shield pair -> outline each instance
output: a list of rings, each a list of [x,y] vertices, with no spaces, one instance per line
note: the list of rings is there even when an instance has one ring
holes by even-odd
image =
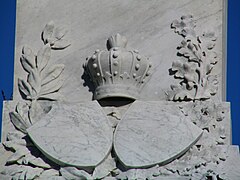
[[[196,143],[201,136],[202,130],[192,123],[190,119],[181,112],[176,104],[157,101],[135,101],[125,113],[114,131],[109,121],[102,108],[97,101],[86,102],[71,104],[58,103],[53,106],[52,110],[26,131],[34,143],[45,156],[61,166],[72,166],[80,168],[93,168],[97,166],[106,159],[113,148],[120,162],[127,168],[139,168],[150,167],[157,164],[163,165],[179,157],[187,151],[192,145]]]

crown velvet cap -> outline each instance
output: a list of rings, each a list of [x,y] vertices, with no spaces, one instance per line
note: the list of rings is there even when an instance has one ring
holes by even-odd
[[[93,98],[97,100],[110,97],[121,97],[133,99],[138,99],[140,93],[142,88],[149,78],[150,74],[151,64],[147,58],[139,54],[137,50],[130,50],[126,49],[127,41],[126,37],[117,34],[107,39],[107,50],[96,50],[92,56],[88,58],[84,66],[87,73],[90,77],[95,87],[94,96]]]

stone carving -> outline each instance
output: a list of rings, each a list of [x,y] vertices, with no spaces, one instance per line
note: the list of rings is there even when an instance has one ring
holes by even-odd
[[[74,166],[83,169],[93,168],[100,164],[108,155],[112,146],[112,128],[107,118],[104,114],[99,104],[95,101],[75,104],[64,104],[54,105],[51,111],[43,118],[31,127],[27,129],[28,134],[34,143],[48,159],[50,159],[57,164],[64,166]]]
[[[85,179],[227,179],[238,180],[240,175],[239,168],[239,155],[236,147],[228,146],[231,142],[229,124],[229,106],[225,103],[214,103],[210,101],[183,102],[131,101],[138,98],[140,92],[150,76],[151,66],[150,62],[136,51],[130,51],[126,49],[126,38],[118,34],[109,38],[107,45],[108,50],[102,51],[97,50],[87,61],[83,67],[91,78],[95,86],[94,98],[101,101],[75,103],[51,102],[59,99],[59,90],[62,85],[63,65],[54,65],[49,67],[50,54],[52,50],[67,48],[70,44],[64,39],[66,31],[61,28],[55,28],[54,23],[50,22],[45,27],[42,33],[43,48],[38,51],[37,55],[33,54],[30,48],[24,47],[21,60],[22,66],[28,74],[27,81],[19,80],[19,88],[24,101],[17,104],[15,112],[10,113],[11,120],[15,127],[15,131],[8,133],[7,140],[3,144],[6,150],[10,154],[3,169],[0,174],[0,178],[17,179],[56,179],[60,180]],[[168,95],[172,101],[198,100],[209,99],[217,89],[210,89],[211,69],[217,62],[217,58],[212,51],[216,39],[212,33],[206,33],[200,37],[195,34],[193,21],[191,16],[184,16],[181,21],[176,21],[171,25],[179,35],[183,36],[184,40],[178,52],[182,59],[183,63],[174,62],[170,72],[177,79],[181,79],[180,90]],[[122,97],[131,99],[126,104],[109,98]],[[205,61],[210,59],[211,56],[213,61],[209,63]],[[236,167],[229,168],[232,162]],[[42,104],[42,99],[47,100]]]
[[[4,147],[14,153],[8,158],[6,164],[9,164],[1,173],[17,179],[33,179],[40,176],[44,170],[54,168],[51,162],[47,163],[49,161],[42,154],[33,144],[29,138],[26,130],[34,124],[39,118],[43,114],[47,113],[51,108],[50,106],[41,106],[41,100],[49,100],[53,101],[61,99],[61,95],[59,94],[59,90],[62,86],[64,81],[63,77],[64,65],[62,64],[58,64],[49,66],[49,62],[51,57],[51,50],[59,50],[67,48],[70,44],[69,42],[63,39],[67,31],[63,28],[55,27],[52,21],[46,25],[42,33],[42,40],[44,44],[35,55],[30,47],[24,46],[22,49],[22,55],[20,59],[23,69],[28,73],[27,77],[27,81],[19,78],[18,83],[19,91],[23,99],[24,100],[18,102],[15,111],[10,113],[10,118],[12,123],[18,131],[14,132],[8,132],[7,141],[3,143]]]
[[[168,105],[163,102],[145,102],[137,101],[132,104],[118,125],[115,131],[114,145],[115,157],[109,154],[112,144],[112,138],[113,130],[108,120],[103,114],[97,101],[74,104],[54,104],[50,112],[32,126],[26,130],[36,146],[32,144],[30,139],[28,139],[35,153],[28,162],[33,165],[31,160],[38,159],[36,166],[43,169],[40,174],[47,170],[60,168],[59,173],[66,179],[75,179],[82,178],[93,179],[102,178],[107,176],[120,177],[124,175],[121,169],[122,164],[127,169],[136,168],[151,167],[157,164],[164,165],[175,159],[186,152],[198,140],[201,135],[201,130],[190,121],[174,104]],[[139,169],[129,170],[126,172],[133,172],[137,171],[142,175],[151,175],[151,171],[158,172],[157,166],[146,170]],[[144,139],[143,144],[135,142],[138,139]],[[46,157],[52,161],[40,161]],[[152,143],[154,149],[148,149]],[[169,139],[176,139],[169,144]],[[149,112],[141,118],[144,112]],[[150,116],[155,113],[154,119]],[[143,124],[147,121],[149,126]],[[164,131],[171,134],[165,135]],[[12,147],[6,143],[5,146]],[[175,132],[179,132],[174,136]],[[124,141],[121,140],[126,137]],[[35,155],[37,151],[38,156]],[[132,131],[134,132],[131,136]]]
[[[43,41],[45,45],[49,45],[52,48],[50,49],[59,50],[64,49],[70,46],[72,44],[66,39],[65,38],[66,33],[67,35],[67,30],[63,27],[55,27],[55,25],[53,21],[50,21],[45,27],[43,31],[42,32],[41,36],[42,40]]]
[[[178,101],[205,100],[216,94],[217,90],[217,86],[218,82],[216,77],[210,74],[214,66],[218,61],[217,57],[217,53],[213,51],[215,45],[216,37],[214,32],[204,32],[201,36],[197,35],[194,29],[195,25],[192,15],[182,16],[180,21],[176,20],[171,24],[171,28],[174,29],[174,32],[182,36],[184,39],[178,47],[178,51],[177,54],[180,58],[172,63],[172,67],[169,71],[170,75],[173,75],[175,79],[180,79],[179,85],[171,85],[172,92],[169,92],[168,99],[174,101]]]
[[[63,49],[71,45],[63,39],[67,31],[62,28],[55,28],[53,23],[51,20],[45,27],[42,33],[42,38],[44,45],[35,55],[29,47],[24,46],[22,50],[22,55],[20,59],[23,68],[28,74],[27,81],[23,80],[19,78],[18,83],[19,90],[24,100],[27,100],[31,102],[20,102],[16,107],[16,111],[11,113],[10,112],[11,120],[16,128],[25,133],[27,128],[31,126],[37,118],[36,116],[42,113],[38,112],[49,111],[42,108],[39,103],[39,100],[57,100],[61,98],[61,96],[58,91],[62,86],[64,82],[63,76],[64,66],[63,64],[59,64],[48,66],[51,56],[51,49]]]
[[[228,126],[222,122],[229,123],[229,108],[227,104],[219,103],[207,102],[203,102],[185,103],[172,103],[162,102],[161,107],[169,107],[173,112],[170,114],[175,114],[178,110],[182,112],[182,115],[191,117],[191,121],[199,127],[203,129],[203,134],[198,142],[189,149],[184,155],[177,159],[163,166],[156,165],[156,166],[144,170],[140,169],[131,169],[121,173],[117,176],[119,179],[123,179],[127,177],[130,179],[147,179],[145,178],[152,179],[191,179],[195,180],[204,179],[209,179],[213,178],[218,179],[239,179],[240,175],[239,170],[239,165],[240,161],[238,147],[227,146],[217,142],[220,137],[219,130],[223,125]],[[229,145],[229,140],[225,139],[224,143]],[[234,166],[228,164],[231,160]],[[225,130],[226,136],[228,136],[227,130]],[[232,160],[235,156],[236,160]],[[221,116],[221,121],[218,120]],[[230,170],[226,167],[231,167]]]
[[[126,167],[135,168],[150,167],[157,164],[163,165],[177,158],[186,152],[191,146],[197,142],[201,135],[202,131],[187,118],[176,109],[176,106],[166,105],[162,106],[163,102],[147,102],[135,101],[128,110],[117,126],[114,137],[114,145],[115,151],[120,160]]]
[[[99,51],[101,50],[96,50],[94,54],[91,57],[87,58],[87,62],[84,66],[86,72],[90,77],[95,86],[94,99],[98,99],[97,100],[108,97],[124,97],[133,99],[137,99],[142,88],[148,79],[150,75],[151,64],[147,58],[139,54],[137,50],[133,51],[126,49],[127,39],[119,34],[114,35],[109,38],[107,42],[107,50]]]
[[[226,145],[230,145],[231,143],[231,138],[230,140],[231,135],[231,131],[229,125],[230,120],[229,113],[230,115],[229,108],[229,104],[227,103],[199,102],[196,102],[194,103],[187,103],[183,105],[179,105],[180,108],[184,115],[187,116],[191,117],[191,121],[207,133],[213,138],[213,144]],[[201,142],[203,142],[207,141],[207,139],[201,138]]]

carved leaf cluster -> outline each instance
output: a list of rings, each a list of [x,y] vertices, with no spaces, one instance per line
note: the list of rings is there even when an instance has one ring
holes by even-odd
[[[192,16],[183,16],[180,21],[176,20],[172,23],[171,27],[173,30],[184,38],[180,45],[177,48],[177,55],[179,58],[179,60],[173,61],[171,70],[169,68],[170,75],[173,75],[175,79],[179,79],[180,81],[178,85],[171,85],[172,92],[169,93],[169,99],[175,101],[201,100],[205,100],[216,94],[217,90],[217,81],[216,76],[211,75],[212,70],[218,61],[216,52],[212,51],[215,45],[216,37],[213,32],[208,32],[204,33],[200,36],[197,36],[194,27],[195,27]]]
[[[40,168],[50,168],[51,166],[43,161],[40,157],[41,155],[40,151],[37,149],[26,135],[18,133],[9,133],[7,137],[7,141],[3,142],[3,145],[14,152],[13,155],[8,158],[7,163],[8,164],[16,164],[14,163],[21,165],[33,165]]]
[[[17,129],[22,132],[26,134],[26,129],[32,125],[32,122],[30,121],[29,114],[29,105],[27,103],[23,103],[19,102],[16,107],[15,111],[9,113],[11,121],[16,128]]]
[[[37,149],[26,135],[20,132],[12,132],[14,133],[9,133],[7,137],[7,141],[3,142],[3,145],[8,149],[12,151],[14,153],[7,159],[6,164],[9,166],[5,166],[5,169],[0,173],[2,174],[12,176],[13,178],[20,179],[35,179],[35,178],[40,176],[40,175],[43,171],[51,168],[51,167],[48,163],[43,160],[41,152]]]
[[[60,49],[64,49],[71,45],[69,41],[66,39],[64,39],[65,35],[66,35],[67,31],[64,27],[55,27],[54,22],[52,21],[47,24],[46,25],[42,33],[42,39],[44,43],[45,44],[49,44],[52,49],[56,49],[56,50]]]
[[[22,165],[13,165],[11,166],[7,166],[1,173],[1,174],[6,175],[12,177],[12,179],[21,180],[32,180],[40,176],[40,175],[43,171],[43,169],[39,168],[36,167],[36,168],[31,167]]]
[[[49,62],[51,57],[51,50],[57,50],[64,49],[71,44],[62,38],[65,36],[66,32],[63,28],[55,28],[53,22],[49,22],[45,27],[42,33],[42,39],[44,44],[35,55],[30,47],[24,46],[22,50],[22,54],[20,61],[23,68],[27,73],[27,80],[18,79],[18,85],[20,93],[22,96],[23,100],[18,103],[15,110],[9,114],[12,123],[18,131],[8,134],[7,141],[3,142],[4,147],[13,153],[7,160],[5,169],[0,173],[11,177],[14,179],[43,179],[56,178],[60,177],[59,171],[52,169],[52,162],[50,163],[33,144],[27,134],[27,128],[28,128],[37,121],[42,114],[46,114],[51,108],[42,108],[38,100],[49,100],[53,101],[61,99],[61,96],[59,90],[62,86],[64,82],[63,76],[64,66],[63,64],[58,64],[49,66]]]
[[[51,49],[63,49],[69,46],[70,44],[60,46],[61,45],[56,46],[55,43],[59,43],[64,39],[61,39],[65,36],[66,32],[63,28],[55,28],[53,22],[49,22],[45,27],[42,33],[42,38],[44,43],[43,47],[39,49],[36,55],[33,52],[30,47],[24,46],[22,50],[22,55],[20,61],[24,70],[28,73],[27,80],[18,79],[18,84],[19,90],[24,100],[29,100],[31,104],[23,106],[17,106],[16,111],[11,113],[10,114],[11,120],[17,129],[23,132],[34,123],[39,113],[43,111],[38,101],[42,99],[47,100],[53,100],[53,101],[61,99],[61,96],[58,90],[63,86],[64,80],[63,76],[64,66],[63,64],[58,64],[50,66],[48,65],[51,57]],[[21,108],[25,110],[24,114],[27,114],[27,117],[23,117],[23,113],[21,113]]]
[[[56,92],[62,87],[63,83],[63,75],[62,73],[64,69],[64,65],[60,64],[54,65],[50,67],[47,66],[51,56],[51,49],[48,43],[39,50],[36,56],[32,53],[31,49],[23,46],[21,61],[24,71],[25,69],[28,73],[27,81],[20,79],[18,79],[18,86],[20,91],[25,99],[33,101],[35,100],[42,99],[56,100],[57,99]]]
[[[195,26],[196,26],[194,21],[193,20],[193,16],[191,15],[181,16],[181,21],[175,20],[172,22],[171,27],[172,28],[174,29],[174,32],[184,37],[184,38],[188,36],[188,35],[195,36],[195,32],[194,30]]]

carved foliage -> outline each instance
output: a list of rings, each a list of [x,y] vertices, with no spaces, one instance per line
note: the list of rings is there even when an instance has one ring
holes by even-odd
[[[64,39],[65,35],[66,35],[67,31],[64,27],[56,27],[56,29],[53,21],[50,21],[45,27],[42,33],[42,39],[45,45],[46,44],[50,44],[50,47],[53,49],[64,49],[71,45],[69,41],[66,39]]]
[[[213,32],[205,32],[201,35],[197,37],[195,30],[194,31],[195,25],[192,16],[182,16],[180,21],[176,20],[171,24],[171,28],[178,34],[184,38],[180,45],[177,48],[177,54],[180,59],[172,63],[172,67],[173,68],[169,69],[170,75],[173,75],[175,79],[179,79],[180,81],[178,85],[172,85],[171,87],[172,91],[169,95],[169,99],[174,101],[193,100],[205,100],[216,94],[217,90],[217,78],[211,74],[212,69],[217,62],[218,61],[216,52],[212,51],[215,45],[216,37]]]
[[[58,64],[49,66],[49,62],[51,57],[51,50],[59,49],[64,49],[70,45],[70,43],[63,39],[67,31],[62,28],[55,28],[53,22],[49,22],[45,27],[42,33],[42,39],[44,44],[35,55],[30,47],[24,46],[22,50],[22,55],[20,59],[21,64],[24,70],[28,73],[27,80],[18,79],[18,84],[19,90],[22,96],[23,100],[17,104],[15,111],[10,113],[10,120],[18,131],[8,134],[7,141],[3,142],[3,144],[7,150],[14,152],[7,160],[5,168],[1,173],[2,174],[10,176],[15,179],[33,179],[38,178],[47,179],[56,177],[59,177],[59,172],[54,169],[56,165],[49,162],[33,144],[27,135],[26,129],[36,122],[38,118],[43,113],[47,113],[51,108],[42,108],[39,102],[40,99],[58,101],[61,97],[59,91],[63,84],[63,78],[64,64]]]
[[[18,104],[15,112],[10,113],[11,120],[17,129],[25,133],[26,128],[30,127],[34,122],[36,118],[43,110],[37,100],[45,99],[46,100],[57,100],[61,99],[61,95],[58,91],[62,86],[64,82],[63,76],[64,66],[63,64],[59,64],[48,66],[51,56],[51,49],[63,49],[69,46],[70,44],[63,43],[63,38],[67,31],[63,28],[55,28],[54,24],[52,21],[46,25],[42,33],[42,38],[44,45],[40,48],[36,54],[34,54],[30,47],[24,46],[22,50],[22,55],[20,59],[23,68],[28,74],[26,81],[22,79],[18,78],[18,84],[19,90],[24,100],[30,101],[28,104],[27,102],[23,105]]]
[[[28,100],[34,101],[35,100],[42,99],[57,100],[56,92],[60,89],[63,84],[63,75],[62,73],[64,69],[64,65],[63,64],[59,64],[48,67],[47,66],[50,59],[51,53],[51,49],[49,44],[46,44],[39,50],[36,56],[32,54],[31,48],[24,47],[22,53],[21,62],[23,67],[28,73],[27,81],[20,79],[19,78],[18,83],[19,89],[24,96],[23,97]],[[26,54],[30,52],[31,52],[31,54]]]
[[[35,178],[40,176],[40,175],[43,171],[51,168],[51,166],[43,160],[43,156],[39,150],[32,144],[30,140],[26,135],[22,133],[17,131],[18,132],[9,133],[7,137],[7,141],[2,143],[6,149],[7,149],[13,152],[13,153],[7,160],[6,165],[1,174],[8,175],[9,175],[13,178],[18,179],[35,179]]]

